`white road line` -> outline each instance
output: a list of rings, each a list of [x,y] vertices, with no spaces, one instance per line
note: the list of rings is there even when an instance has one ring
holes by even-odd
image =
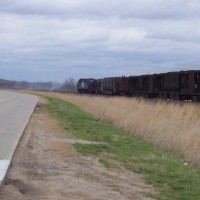
[[[0,186],[2,182],[4,177],[5,177],[6,174],[9,166],[10,164],[10,160],[0,160]]]

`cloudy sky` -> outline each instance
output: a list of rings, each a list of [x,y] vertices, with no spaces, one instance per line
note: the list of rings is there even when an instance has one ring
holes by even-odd
[[[112,76],[133,75],[164,72],[178,70],[200,69],[200,0],[58,0],[54,1],[50,0],[0,0],[0,78],[9,79],[34,81],[43,80],[62,81],[67,78],[72,77],[77,79],[81,77],[91,77],[98,78]]]

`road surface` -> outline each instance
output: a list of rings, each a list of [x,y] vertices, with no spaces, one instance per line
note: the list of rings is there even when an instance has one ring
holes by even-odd
[[[38,100],[36,96],[26,94],[16,93],[12,92],[0,91],[0,183],[1,183],[6,173],[13,155],[15,151],[17,145],[21,137],[26,126]]]

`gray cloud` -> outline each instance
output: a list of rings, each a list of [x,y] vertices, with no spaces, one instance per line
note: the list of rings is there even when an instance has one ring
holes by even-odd
[[[78,16],[90,16],[99,17],[108,16],[130,17],[149,18],[147,19],[156,18],[171,18],[178,17],[182,18],[199,16],[200,1],[196,0],[139,0],[110,0],[109,3],[105,0],[78,0],[74,1],[68,0],[56,0],[58,1],[40,0],[31,1],[23,0],[1,0],[0,5],[2,11],[18,13],[18,14],[53,15]]]
[[[0,0],[0,19],[1,23],[0,32],[0,67],[3,76],[8,77],[11,71],[15,74],[9,77],[17,79],[34,80],[62,80],[68,77],[94,77],[115,76],[140,74],[189,69],[199,69],[200,57],[200,30],[199,26],[200,18],[200,2],[196,0],[165,0],[112,0],[108,2],[104,0],[78,0],[74,1],[62,0],[53,1],[47,0],[37,0],[33,1],[21,0]]]

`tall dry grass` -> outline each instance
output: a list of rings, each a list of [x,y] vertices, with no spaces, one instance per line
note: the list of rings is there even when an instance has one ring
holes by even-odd
[[[200,106],[193,104],[181,104],[169,102],[156,102],[140,100],[134,98],[116,97],[111,98],[95,96],[77,95],[52,93],[48,93],[48,95],[72,102],[83,109],[94,114],[97,118],[107,122],[113,123],[119,127],[128,131],[132,134],[152,143],[157,144],[170,150],[172,150],[178,154],[183,156],[185,160],[200,166]]]

